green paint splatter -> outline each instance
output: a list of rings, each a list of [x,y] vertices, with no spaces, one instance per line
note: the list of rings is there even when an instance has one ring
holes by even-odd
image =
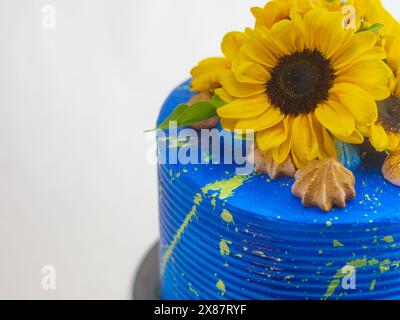
[[[226,287],[224,282],[220,279],[217,283],[216,285],[217,289],[221,292],[218,292],[222,295],[220,296],[224,296],[226,292]]]
[[[222,220],[223,220],[227,223],[234,223],[234,220],[232,215],[228,210],[224,209],[221,214],[221,216]]]
[[[184,220],[184,221],[176,233],[172,241],[169,245],[162,259],[161,266],[161,274],[164,274],[166,266],[168,262],[168,261],[171,257],[174,250],[176,246],[179,242],[186,229],[196,215],[197,210],[197,206],[195,204],[187,215]]]
[[[381,273],[389,272],[390,268],[391,261],[388,259],[385,260],[380,263],[379,269]]]
[[[252,253],[258,256],[265,258],[266,256],[264,252],[260,251],[253,251]]]
[[[212,200],[211,199],[211,204],[215,212],[216,206],[217,204],[216,199],[214,196]]]
[[[323,298],[323,299],[327,299],[333,295],[336,289],[340,284],[340,280],[336,279],[332,281],[331,281],[325,294]]]
[[[368,262],[366,258],[365,256],[365,258],[351,261],[347,264],[334,275],[332,280],[329,285],[326,292],[323,297],[323,300],[326,300],[330,298],[335,292],[340,283],[340,279],[339,281],[338,278],[343,278],[347,274],[343,273],[343,269],[347,266],[351,266],[355,268],[358,268],[366,266]]]
[[[199,297],[199,292],[198,294],[197,290],[194,289],[191,283],[189,283],[189,291],[193,293],[198,299]]]
[[[327,227],[331,227],[332,226],[332,222],[331,221],[327,221],[326,224]]]
[[[217,181],[206,186],[202,188],[202,190],[203,194],[207,194],[211,191],[219,191],[219,199],[222,200],[226,199],[230,197],[234,194],[234,191],[238,188],[243,185],[243,183],[249,179],[250,179],[250,176],[238,175],[230,179]]]
[[[368,265],[370,266],[379,265],[379,261],[375,259],[372,259],[368,261]]]
[[[230,250],[229,245],[233,244],[232,243],[232,242],[225,240],[221,240],[220,245],[219,243],[220,253],[223,256],[229,256],[231,251]]]
[[[285,281],[289,281],[293,279],[294,279],[294,275],[289,275],[284,278]]]
[[[337,248],[340,247],[344,247],[344,246],[340,241],[336,240],[334,240],[333,243],[333,247]]]
[[[199,193],[197,193],[194,198],[194,203],[199,206],[202,201],[202,195]]]
[[[387,243],[393,243],[394,241],[394,240],[393,236],[387,236],[383,238],[383,241]]]
[[[376,283],[377,282],[375,278],[374,280],[372,280],[369,290],[372,291],[375,289]]]

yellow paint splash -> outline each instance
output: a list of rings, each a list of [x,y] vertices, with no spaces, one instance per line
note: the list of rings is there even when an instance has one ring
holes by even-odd
[[[332,222],[331,221],[327,221],[326,224],[326,225],[328,228],[332,226]]]
[[[390,269],[391,261],[388,259],[385,260],[380,263],[379,269],[381,273],[384,273],[390,271]]]
[[[333,241],[333,246],[336,248],[340,247],[344,247],[344,246],[340,241],[336,240]]]
[[[342,272],[343,268],[342,267],[333,277],[334,279],[332,280],[328,286],[327,290],[323,297],[323,301],[328,299],[334,294],[337,288],[340,284],[341,282],[338,278],[342,278],[346,275]],[[367,266],[368,262],[366,257],[358,260],[354,260],[346,264],[346,266],[351,266],[355,268],[359,268],[362,267]]]
[[[365,256],[363,259],[354,260],[349,262],[346,266],[352,266],[357,269],[368,266],[374,266],[379,267],[379,272],[384,273],[390,271],[391,266],[392,267],[396,268],[399,262],[392,262],[388,259],[381,261],[381,262],[375,259],[368,260]],[[344,278],[345,274],[343,274],[341,269],[333,276],[333,280],[330,283],[326,292],[323,297],[324,301],[325,300],[329,299],[335,292],[337,288],[340,284],[340,278]],[[376,284],[376,279],[373,282],[373,289]]]
[[[198,206],[201,204],[202,200],[202,195],[199,193],[197,193],[194,199],[194,203]]]
[[[212,205],[214,212],[216,209],[217,202],[215,197],[213,194],[213,197],[211,201],[211,205]]]
[[[391,236],[387,236],[383,238],[383,241],[387,243],[393,243],[394,242],[394,238]]]
[[[372,291],[375,289],[376,283],[377,282],[375,278],[374,280],[372,280],[369,290]]]
[[[285,281],[289,281],[293,279],[294,279],[294,275],[289,275],[284,278]]]
[[[266,256],[264,252],[260,251],[253,251],[252,253],[258,256],[265,258]]]
[[[230,179],[225,179],[217,181],[206,186],[202,188],[202,191],[204,195],[205,195],[211,191],[214,191],[219,192],[219,199],[222,200],[226,199],[232,196],[235,190],[241,186],[242,186],[244,182],[248,180],[251,176],[237,175]]]
[[[336,289],[340,284],[340,280],[336,279],[332,281],[331,281],[325,294],[323,299],[327,299],[333,295],[336,290]]]
[[[162,259],[161,264],[161,275],[163,275],[165,271],[166,266],[174,251],[181,238],[188,226],[196,216],[197,209],[201,204],[203,200],[203,197],[201,193],[197,193],[193,201],[194,204],[191,211],[188,213],[179,229],[178,229],[171,242],[168,246]],[[250,176],[246,176],[238,175],[230,179],[226,179],[214,182],[202,188],[201,190],[204,195],[207,195],[210,191],[214,191],[219,192],[219,199],[223,200],[228,198],[233,195],[233,192],[238,188],[243,185],[244,182],[250,178]],[[226,217],[229,221],[229,215],[224,215],[225,219]],[[170,169],[170,176],[173,177],[173,173]],[[232,223],[234,219],[230,213],[230,217],[232,217]],[[215,195],[213,198],[215,199]]]
[[[162,259],[161,266],[161,275],[163,275],[167,264],[172,255],[172,254],[180,240],[186,229],[196,215],[197,209],[197,204],[193,205],[192,209],[187,215],[184,220],[182,224],[176,233],[172,241],[167,248],[165,253]],[[198,201],[198,205],[200,205],[201,201]]]
[[[221,279],[217,282],[216,286],[217,288],[220,292],[221,296],[224,296],[226,292],[226,287],[224,282]]]
[[[226,240],[222,240],[219,245],[220,249],[220,254],[223,256],[229,256],[231,251],[230,250],[229,245],[233,244],[232,243],[232,242]]]
[[[198,299],[199,297],[199,292],[198,294],[197,290],[194,289],[191,283],[189,283],[189,287],[188,287],[190,292],[194,294]]]
[[[234,223],[233,215],[228,211],[229,210],[224,209],[221,214],[221,215],[222,221],[223,219],[226,223],[230,224],[228,223]]]

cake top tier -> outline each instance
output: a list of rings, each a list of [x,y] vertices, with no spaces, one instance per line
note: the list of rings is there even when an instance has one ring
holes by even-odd
[[[360,184],[367,177],[370,184],[383,182],[383,176],[393,185],[400,185],[400,88],[399,81],[400,59],[400,25],[384,8],[379,0],[271,0],[262,8],[251,8],[256,23],[243,31],[234,31],[226,34],[221,43],[222,55],[205,59],[192,70],[191,90],[198,95],[180,105],[159,125],[159,129],[167,129],[171,123],[178,126],[191,126],[196,129],[209,129],[220,123],[223,129],[232,131],[237,136],[246,136],[254,145],[246,149],[256,171],[266,173],[273,179],[284,176],[296,179],[291,189],[294,196],[301,198],[304,206],[316,206],[326,212],[335,207],[345,207],[347,202],[353,199]],[[365,167],[364,159],[378,157],[378,153],[388,154],[381,174],[364,172],[361,176],[352,172]],[[371,145],[367,152],[359,149],[362,144]]]
[[[384,179],[379,169],[384,158],[368,157],[363,160],[363,164],[354,170],[357,193],[356,198],[348,203],[346,208],[335,208],[327,214],[322,214],[319,208],[305,208],[295,197],[291,196],[291,186],[293,182],[291,178],[284,177],[274,180],[263,174],[254,173],[246,175],[236,175],[236,164],[226,164],[176,163],[172,164],[167,161],[163,166],[163,171],[167,173],[168,179],[181,193],[178,197],[186,197],[188,192],[193,200],[199,193],[203,199],[203,203],[213,198],[220,211],[224,208],[230,212],[240,213],[241,219],[265,224],[259,221],[273,221],[277,223],[281,222],[284,228],[296,229],[300,226],[313,224],[326,226],[327,230],[333,225],[336,233],[339,226],[344,226],[343,234],[349,233],[352,226],[367,233],[374,228],[385,229],[389,227],[388,222],[400,221],[400,189]],[[191,81],[187,81],[175,89],[162,107],[158,123],[162,123],[173,110],[175,106],[189,100],[195,94],[189,91]],[[160,143],[160,149],[167,147],[166,152],[170,152],[175,146],[177,137],[173,137],[170,132],[167,136],[169,144]],[[186,128],[178,129],[178,136]],[[162,154],[166,150],[160,150]]]

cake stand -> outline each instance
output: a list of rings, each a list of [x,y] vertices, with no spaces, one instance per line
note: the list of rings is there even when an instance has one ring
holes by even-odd
[[[150,249],[140,265],[137,273],[135,278],[134,287],[134,291],[133,296],[134,300],[159,300],[160,283],[159,278],[159,272],[158,263],[159,259],[158,255],[159,251],[159,245],[158,243]]]

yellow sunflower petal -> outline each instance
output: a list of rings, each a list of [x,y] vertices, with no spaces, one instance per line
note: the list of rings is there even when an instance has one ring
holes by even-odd
[[[227,34],[226,34],[222,42],[221,47],[223,53],[224,53],[225,57],[232,61],[233,60],[237,58],[240,49],[245,41],[248,37],[249,36],[245,33],[241,32],[231,32]]]
[[[264,113],[267,109],[271,108],[269,103],[265,95],[264,95],[249,99],[237,99],[223,106],[217,110],[218,114],[221,118],[229,118],[233,119],[250,118],[256,117]]]
[[[288,4],[282,1],[271,1],[266,4],[264,8],[255,7],[251,8],[251,12],[256,19],[256,27],[265,26],[263,27],[271,28],[276,22],[288,17],[290,9]]]
[[[271,29],[271,34],[273,38],[275,43],[279,48],[280,52],[286,55],[289,55],[295,52],[303,50],[305,41],[304,36],[301,29],[294,24],[293,21],[287,20],[282,20],[274,25]]]
[[[392,152],[396,152],[399,151],[400,147],[400,134],[395,133],[391,132],[388,132],[389,142],[389,144],[387,149]]]
[[[277,109],[273,107],[269,107],[265,112],[260,115],[256,117],[249,118],[243,119],[239,119],[236,125],[236,129],[241,130],[252,129],[257,132],[270,128],[281,122],[285,116]]]
[[[347,41],[353,35],[355,31],[350,29],[344,29],[343,15],[339,12],[321,12],[320,16],[316,22],[315,29],[306,29],[312,36],[314,43],[314,47],[318,49],[326,58],[330,58],[338,51],[342,48],[343,43]]]
[[[211,90],[216,89],[219,85],[219,80],[221,73],[228,69],[229,65],[230,65],[229,61],[225,58],[213,57],[215,58],[209,58],[202,61],[196,67],[191,70],[191,74],[193,79],[191,83],[192,90],[196,92]]]
[[[313,125],[313,121],[311,113],[310,115],[301,115],[296,117],[293,122],[292,133],[292,153],[296,162],[297,162],[299,166],[302,166],[309,161],[314,159],[318,157],[319,150],[318,143],[314,130]]]
[[[355,129],[350,136],[342,136],[338,135],[335,137],[342,141],[351,144],[361,144],[364,142],[364,138],[362,134],[356,129]]]
[[[330,100],[320,105],[315,111],[315,114],[319,122],[326,128],[335,135],[340,136],[350,136],[355,128],[355,121],[353,116],[342,104],[334,100]]]
[[[290,117],[286,117],[283,121],[286,133],[287,133],[287,137],[285,141],[280,145],[273,149],[272,155],[275,162],[279,164],[283,163],[288,157],[290,153],[292,146],[292,125],[293,121]]]
[[[225,102],[228,103],[234,100],[235,100],[235,98],[228,94],[224,88],[219,88],[215,90],[215,95],[216,95]]]
[[[226,119],[222,118],[221,120],[221,124],[222,128],[226,130],[233,131],[235,130],[235,128],[237,121],[236,119]]]
[[[260,65],[256,63],[252,62],[248,62],[240,65],[233,70],[236,78],[239,82],[255,84],[265,84],[269,81],[271,77],[268,71]]]
[[[400,65],[400,35],[389,35],[391,36],[387,36],[382,40],[385,42],[384,46],[388,56],[387,61],[389,65],[392,69],[395,72]]]
[[[380,48],[374,48],[377,41],[377,37],[375,33],[371,32],[358,32],[352,39],[352,45],[348,47],[346,51],[342,52],[341,54],[336,57],[332,57],[332,61],[334,68],[339,69],[344,67],[354,62],[355,61],[359,61],[360,58],[365,60],[367,57],[369,58],[381,60],[385,59],[386,55],[384,51]],[[366,57],[365,52],[372,49],[374,49]]]
[[[359,86],[371,94],[375,100],[383,100],[390,96],[390,90],[387,84],[392,74],[391,70],[382,60],[368,60],[366,61],[359,61],[347,67],[336,71],[337,75],[336,82],[350,82]]]
[[[307,32],[310,30],[318,30],[318,27],[320,23],[319,20],[321,19],[321,15],[322,15],[327,12],[325,9],[315,9],[317,10],[312,10],[305,14],[304,19],[304,24],[307,31],[306,34],[306,48],[310,49],[311,50],[316,49],[315,44],[315,40],[316,32]]]
[[[336,148],[333,139],[329,133],[318,121],[315,117],[315,114],[314,117],[314,130],[318,141],[319,149],[319,159],[323,159],[330,158],[330,157],[337,158]]]
[[[246,56],[248,61],[253,61],[264,66],[268,68],[273,68],[276,64],[279,57],[283,55],[282,51],[279,48],[274,41],[270,30],[265,28],[259,28],[253,31],[249,38],[243,45],[240,52],[241,53],[240,58],[242,61]]]
[[[347,83],[343,82],[334,85],[330,92],[332,95],[336,96],[339,101],[351,112],[357,122],[361,124],[369,125],[377,121],[378,117],[378,112],[377,105],[373,97],[367,92],[356,85],[351,83]]]
[[[394,94],[398,97],[400,97],[400,78],[399,78],[396,83],[395,86],[394,90]],[[400,75],[400,71],[398,76],[399,77]]]
[[[385,151],[388,147],[390,143],[390,140],[388,135],[385,130],[381,125],[377,124],[373,124],[370,129],[370,139],[371,143],[376,150],[380,152]]]
[[[259,84],[254,84],[242,83],[237,80],[234,75],[232,71],[229,70],[221,74],[220,79],[221,84],[228,94],[234,97],[239,98],[246,98],[259,95],[265,92],[265,85]]]
[[[259,148],[264,151],[268,151],[274,148],[279,146],[285,141],[287,137],[287,133],[283,122],[280,123],[268,129],[258,132],[256,138],[257,143]]]

